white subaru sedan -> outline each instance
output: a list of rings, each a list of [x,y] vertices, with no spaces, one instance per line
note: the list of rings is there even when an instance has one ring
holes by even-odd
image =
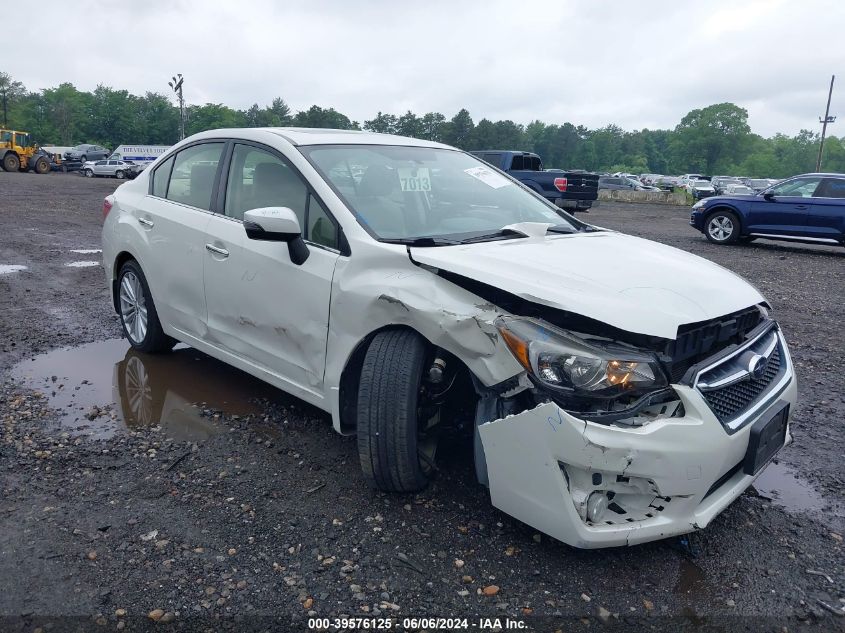
[[[364,478],[383,491],[418,491],[434,476],[438,445],[473,435],[475,472],[497,508],[562,541],[588,548],[640,543],[702,528],[746,489],[777,452],[791,441],[789,422],[796,398],[796,383],[785,339],[763,296],[740,277],[708,261],[670,247],[586,224],[563,212],[520,183],[469,154],[438,143],[373,133],[310,129],[221,129],[194,135],[170,149],[135,180],[124,184],[104,201],[103,254],[108,286],[130,344],[142,352],[165,353],[180,340],[329,412],[337,432],[356,435]]]

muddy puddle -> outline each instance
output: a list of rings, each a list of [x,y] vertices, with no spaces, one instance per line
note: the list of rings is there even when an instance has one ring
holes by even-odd
[[[686,558],[682,558],[679,563],[678,577],[676,585],[673,593],[686,595],[689,594],[698,594],[707,590],[705,571],[698,565]]]
[[[830,506],[825,498],[812,487],[810,483],[798,476],[793,469],[783,463],[771,462],[757,479],[753,485],[759,496],[770,500],[774,504],[794,513],[812,513],[821,511]],[[833,506],[834,515],[845,516],[844,512],[845,508]]]
[[[191,348],[180,345],[170,354],[148,355],[132,350],[126,340],[115,339],[49,352],[20,363],[13,369],[12,376],[26,386],[45,395],[50,406],[62,411],[58,422],[62,430],[105,437],[122,428],[132,429],[160,425],[168,436],[178,440],[201,440],[226,429],[202,414],[203,408],[241,416],[261,413],[260,407],[253,400],[258,398],[279,399],[281,392],[263,382]]]

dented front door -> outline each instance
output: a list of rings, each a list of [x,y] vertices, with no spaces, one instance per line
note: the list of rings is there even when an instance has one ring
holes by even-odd
[[[280,377],[285,381],[307,391],[318,392],[322,386],[325,360],[331,284],[337,253],[310,245],[310,257],[301,266],[290,262],[287,243],[251,240],[246,237],[242,222],[217,214],[208,224],[204,271],[205,292],[208,308],[208,334],[209,342]]]

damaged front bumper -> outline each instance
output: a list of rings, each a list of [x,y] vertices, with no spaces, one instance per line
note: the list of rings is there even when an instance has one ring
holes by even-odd
[[[715,416],[701,392],[692,386],[672,385],[683,408],[679,417],[659,417],[638,427],[609,426],[581,420],[550,403],[478,426],[493,506],[559,540],[579,548],[594,548],[635,544],[677,535],[703,528],[743,492],[761,472],[746,475],[743,466],[754,424],[786,405],[793,411],[797,390],[791,363],[786,353],[785,377],[772,392],[758,402],[739,429],[727,429]],[[588,498],[597,492],[609,498],[609,507],[600,517],[588,518]],[[784,443],[792,442],[787,427]]]

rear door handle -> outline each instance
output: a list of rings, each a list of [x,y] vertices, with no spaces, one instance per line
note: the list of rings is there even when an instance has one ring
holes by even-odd
[[[796,207],[795,208],[799,210],[806,210],[809,208],[808,205],[796,205]]]
[[[148,228],[152,228],[154,226],[154,222],[148,219],[144,218],[138,218],[138,222],[143,226]]]
[[[217,247],[212,244],[206,244],[205,246],[208,251],[221,256],[221,257],[225,258],[229,256],[229,251],[225,249]]]

